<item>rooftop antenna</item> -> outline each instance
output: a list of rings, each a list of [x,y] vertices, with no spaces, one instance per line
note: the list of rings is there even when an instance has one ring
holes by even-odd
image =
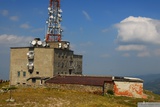
[[[62,30],[60,22],[62,21],[62,14],[61,16],[62,10],[60,8],[60,0],[50,0],[49,6],[48,8],[48,12],[49,16],[47,22],[46,20],[47,27],[46,31],[47,30],[46,34],[45,39],[46,42],[53,41],[61,41],[61,38],[63,30]]]

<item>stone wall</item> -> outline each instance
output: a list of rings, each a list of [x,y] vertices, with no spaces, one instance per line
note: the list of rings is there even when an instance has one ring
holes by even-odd
[[[47,84],[45,85],[49,88],[52,88],[66,90],[74,90],[82,92],[88,92],[92,93],[101,94],[103,93],[103,87],[97,86],[91,86],[83,85],[69,84]]]
[[[93,86],[85,85],[71,84],[50,84],[48,83],[44,85],[47,86],[45,87],[58,89],[69,90],[74,90],[82,92],[87,92],[91,93],[98,94],[102,95],[107,93],[107,90],[113,90],[113,84],[111,84],[105,83],[104,87],[102,86]]]

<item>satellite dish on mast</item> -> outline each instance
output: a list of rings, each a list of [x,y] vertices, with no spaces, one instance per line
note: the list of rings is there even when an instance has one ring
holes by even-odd
[[[49,17],[52,19],[55,17],[51,16]]]
[[[36,45],[36,40],[33,40],[31,43],[32,45]]]
[[[42,45],[44,47],[48,46],[47,45],[46,42],[43,42]]]
[[[58,12],[61,13],[63,12],[62,9],[59,9]]]
[[[57,16],[61,18],[63,16],[61,14],[57,14],[59,15]]]
[[[49,6],[48,8],[49,12],[51,9]]]
[[[37,43],[38,45],[42,45],[42,41],[38,41]]]
[[[65,49],[69,47],[68,46],[67,44],[64,44],[64,47]]]

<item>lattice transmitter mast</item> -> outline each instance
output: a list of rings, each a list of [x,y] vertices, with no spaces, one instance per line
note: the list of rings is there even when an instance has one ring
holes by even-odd
[[[61,38],[63,30],[62,31],[60,22],[62,21],[62,17],[61,13],[62,15],[62,10],[60,8],[60,0],[50,0],[50,3],[48,8],[48,12],[49,16],[47,22],[46,20],[47,28],[47,32],[45,37],[45,41],[47,42],[52,41],[61,41]]]

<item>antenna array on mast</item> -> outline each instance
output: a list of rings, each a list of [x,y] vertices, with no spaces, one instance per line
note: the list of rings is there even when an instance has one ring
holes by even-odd
[[[63,30],[62,31],[60,22],[62,21],[62,14],[61,16],[62,10],[60,8],[60,0],[50,0],[50,3],[48,8],[48,12],[49,16],[47,22],[46,20],[47,28],[47,33],[45,39],[46,42],[51,41],[61,41],[61,38]]]

